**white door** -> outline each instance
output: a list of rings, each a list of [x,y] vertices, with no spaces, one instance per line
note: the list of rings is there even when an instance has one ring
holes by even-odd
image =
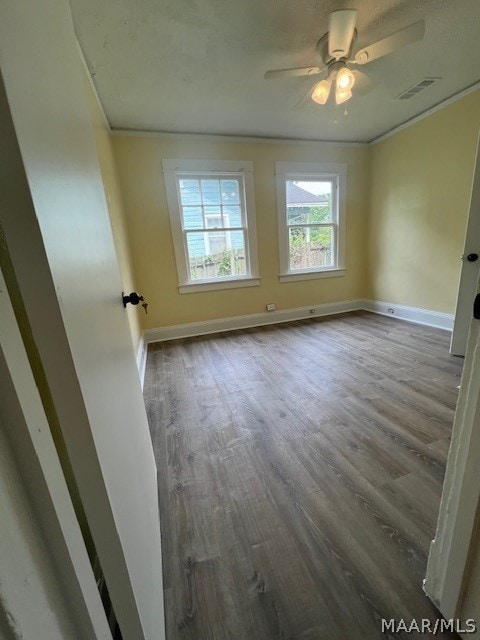
[[[480,138],[477,147],[477,156],[470,204],[470,208],[463,255],[460,281],[450,351],[453,355],[464,356],[465,352],[471,315],[471,310],[480,271],[480,160],[479,156]]]
[[[159,640],[164,637],[161,553],[156,469],[128,325],[121,299],[122,288],[84,87],[68,0],[3,0],[0,27],[0,133],[2,162],[0,166],[0,243],[9,262],[4,274],[49,420],[60,448],[64,443],[124,640]]]
[[[447,463],[436,534],[431,546],[425,583],[425,591],[446,618],[469,617],[480,615],[480,557],[478,553],[480,526],[478,515],[480,496],[480,319],[472,319],[473,299],[469,310],[470,328],[467,344],[465,361]],[[472,297],[480,290],[478,282]]]

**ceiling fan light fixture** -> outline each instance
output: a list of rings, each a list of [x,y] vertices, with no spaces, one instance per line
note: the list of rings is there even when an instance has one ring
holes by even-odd
[[[339,105],[347,101],[352,97],[352,93],[350,89],[343,90],[338,88],[337,84],[335,95],[335,100],[337,105]]]
[[[352,89],[355,84],[355,95],[364,95],[373,89],[374,84],[368,77],[356,68],[353,74],[350,65],[364,65],[394,53],[409,45],[422,40],[425,34],[425,21],[422,19],[368,45],[352,55],[352,49],[357,37],[356,23],[357,9],[342,9],[329,12],[328,23],[328,31],[322,35],[317,44],[317,51],[323,62],[318,66],[268,70],[265,74],[265,78],[296,77],[323,74],[326,79],[309,88],[308,92],[294,105],[292,109],[299,109],[311,104],[310,99],[321,105],[326,104],[333,89],[335,90],[335,101],[338,106],[352,98]],[[409,97],[416,92],[411,91]],[[325,4],[337,4],[332,2]]]
[[[339,91],[344,92],[351,90],[355,82],[355,78],[353,74],[347,67],[344,67],[338,71],[336,78],[336,86]]]
[[[317,103],[323,105],[327,102],[330,92],[331,87],[331,83],[329,79],[326,79],[319,82],[315,87],[312,93],[311,98]]]

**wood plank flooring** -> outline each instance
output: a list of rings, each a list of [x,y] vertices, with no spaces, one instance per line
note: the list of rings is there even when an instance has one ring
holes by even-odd
[[[449,333],[361,312],[330,317],[156,344],[149,347],[145,396],[158,470],[168,640],[346,640],[413,637],[381,633],[380,618],[436,618],[438,614],[421,590],[429,547],[434,534],[448,447],[463,360],[448,355]]]

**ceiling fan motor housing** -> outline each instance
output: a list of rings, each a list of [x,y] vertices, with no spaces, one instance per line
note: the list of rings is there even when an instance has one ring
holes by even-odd
[[[333,60],[329,63],[328,64],[328,76],[331,80],[335,80],[336,77],[338,73],[341,69],[347,67],[346,62],[343,58],[343,60],[339,60],[337,61]]]
[[[338,57],[334,57],[329,54],[329,32],[325,33],[319,40],[317,45],[317,49],[321,57],[324,64],[328,67],[333,63],[341,61],[345,61],[349,59],[351,55],[352,48],[357,36],[357,31],[355,28],[353,35],[350,45],[349,50],[345,52],[345,54]]]

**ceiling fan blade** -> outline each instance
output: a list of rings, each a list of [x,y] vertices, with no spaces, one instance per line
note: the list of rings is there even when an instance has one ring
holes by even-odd
[[[355,79],[353,90],[353,94],[364,95],[368,94],[375,87],[375,82],[365,73],[356,69],[353,72]]]
[[[316,82],[307,93],[292,107],[292,110],[298,110],[303,108],[307,106],[311,103],[312,103],[311,96],[315,88],[317,83]]]
[[[324,71],[324,67],[306,67],[302,68],[292,68],[286,69],[270,70],[265,73],[264,78],[267,79],[271,79],[281,77],[294,77],[314,75],[318,74]]]
[[[424,20],[420,20],[396,32],[358,51],[352,61],[358,64],[366,64],[374,60],[390,54],[406,46],[422,39],[425,33],[425,24]]]
[[[329,18],[328,47],[329,55],[337,60],[348,56],[350,52],[355,32],[355,27],[357,14],[357,10],[352,9],[334,11],[330,13]]]

